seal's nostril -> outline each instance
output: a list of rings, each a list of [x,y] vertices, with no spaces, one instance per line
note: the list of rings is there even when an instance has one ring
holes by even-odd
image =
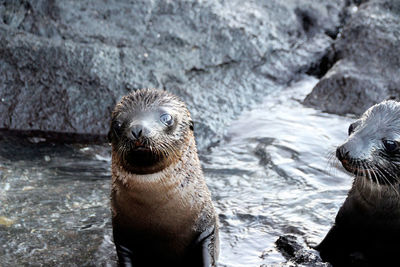
[[[136,126],[134,127],[133,127],[131,131],[132,135],[135,139],[139,139],[142,135],[143,130],[141,126]]]
[[[342,160],[342,156],[340,147],[336,149],[336,157],[340,160]]]
[[[344,159],[348,158],[349,154],[349,151],[344,151],[346,150],[342,147],[344,146],[341,146],[337,148],[336,152],[336,156],[341,162]]]

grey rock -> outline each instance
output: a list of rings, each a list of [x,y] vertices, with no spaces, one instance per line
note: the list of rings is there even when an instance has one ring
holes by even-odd
[[[335,64],[320,81],[306,98],[305,103],[331,113],[344,114],[348,113],[361,114],[369,107],[385,99],[392,98],[400,99],[400,54],[398,53],[400,45],[400,1],[388,1],[372,1],[361,4],[357,12],[349,19],[339,37],[334,44],[335,56]]]
[[[329,266],[328,264],[323,262],[316,251],[312,250],[301,240],[302,238],[292,234],[286,234],[281,236],[277,239],[275,243],[277,248],[286,259],[291,266],[312,266],[316,267]]]
[[[327,53],[340,26],[346,0],[322,1],[237,1],[115,1],[62,1],[48,0],[3,1],[0,5],[0,129],[27,131],[47,138],[51,135],[64,139],[63,134],[84,135],[106,137],[111,109],[120,98],[132,90],[147,87],[163,88],[177,94],[187,103],[195,121],[195,129],[200,149],[218,143],[226,126],[244,110],[252,106],[273,90],[279,89],[306,73],[313,73],[321,60]]]

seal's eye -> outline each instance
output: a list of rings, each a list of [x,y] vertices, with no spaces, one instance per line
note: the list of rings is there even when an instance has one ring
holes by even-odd
[[[114,121],[112,124],[112,128],[114,132],[118,135],[120,134],[122,126],[122,123],[119,121]]]
[[[355,130],[357,126],[357,123],[353,123],[349,126],[348,131],[348,135],[351,135]]]
[[[383,140],[383,143],[387,152],[392,153],[398,150],[398,146],[399,147],[397,142],[396,141],[388,140]]]
[[[165,114],[167,113],[163,114],[160,117],[160,121],[167,126],[171,126],[173,123],[173,117],[169,114]]]

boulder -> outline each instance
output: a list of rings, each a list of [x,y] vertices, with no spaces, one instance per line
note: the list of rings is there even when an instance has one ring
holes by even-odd
[[[219,141],[226,126],[244,110],[251,107],[271,91],[279,89],[306,73],[312,72],[329,50],[340,26],[346,0],[260,1],[136,1],[79,1],[31,0],[15,1],[7,0],[0,3],[0,129],[22,131],[44,137],[55,137],[62,140],[67,136],[100,136],[104,141],[108,130],[111,110],[120,97],[138,88],[153,87],[168,90],[178,95],[186,102],[194,117],[196,134],[200,148],[204,148]]]
[[[400,45],[400,1],[371,1],[361,4],[358,8],[354,6],[357,10],[347,22],[333,46],[335,53],[335,62],[333,66],[320,81],[305,99],[306,104],[331,113],[342,114],[350,113],[359,115],[372,105],[386,99],[393,98],[400,99],[400,54],[398,53]]]

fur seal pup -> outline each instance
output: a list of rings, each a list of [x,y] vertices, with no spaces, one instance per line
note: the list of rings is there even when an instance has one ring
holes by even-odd
[[[316,248],[320,253],[322,259],[329,262],[334,266],[399,266],[400,234],[400,196],[399,191],[400,187],[400,102],[389,100],[375,105],[368,109],[358,120],[351,124],[348,131],[349,137],[336,151],[336,156],[347,171],[355,175],[353,184],[344,203],[337,214],[334,225],[323,240]]]
[[[184,103],[175,96],[165,91],[150,89],[142,89],[123,97],[112,112],[111,126],[108,137],[112,146],[112,178],[111,201],[113,235],[120,266],[215,266],[218,255],[218,219],[207,187],[203,175],[197,153],[191,117]]]

